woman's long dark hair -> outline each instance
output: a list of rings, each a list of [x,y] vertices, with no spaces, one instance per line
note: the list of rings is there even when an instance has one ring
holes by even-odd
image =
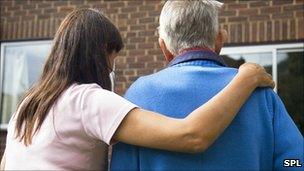
[[[42,74],[36,85],[33,86],[26,94],[19,108],[17,115],[16,130],[16,137],[23,141],[25,145],[31,144],[33,135],[39,130],[51,107],[64,90],[74,83],[96,83],[105,89],[110,90],[112,85],[109,76],[111,68],[108,56],[114,52],[119,52],[123,46],[121,36],[117,28],[99,11],[92,9],[79,9],[70,13],[62,22],[54,37],[52,50],[46,61]]]

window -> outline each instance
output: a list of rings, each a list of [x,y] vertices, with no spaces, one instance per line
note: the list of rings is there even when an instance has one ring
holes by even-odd
[[[43,66],[46,57],[50,50],[51,45],[51,41],[28,41],[26,42],[19,42],[1,43],[1,51],[0,84],[1,93],[0,100],[0,115],[1,129],[6,129],[7,124],[9,121],[11,116],[15,110],[26,90],[36,82],[40,75],[42,71]]]
[[[290,44],[266,45],[249,46],[233,47],[229,47],[223,48],[221,54],[224,58],[228,66],[239,67],[242,63],[247,62],[253,62],[258,63],[266,68],[267,71],[272,74],[274,81],[275,79],[276,85],[275,90],[281,98],[284,103],[287,110],[295,122],[303,135],[304,133],[304,93],[303,89],[304,85],[304,47],[303,43],[294,43]]]

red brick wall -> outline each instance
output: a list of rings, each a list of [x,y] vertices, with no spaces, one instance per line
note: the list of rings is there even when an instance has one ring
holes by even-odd
[[[123,94],[130,84],[140,76],[152,73],[160,69],[165,66],[165,62],[158,47],[156,29],[158,25],[158,18],[162,5],[161,1],[152,0],[138,1],[134,0],[126,1],[108,1],[86,0],[65,0],[61,1],[41,0],[0,0],[0,5],[1,9],[0,14],[0,40],[4,41],[52,38],[58,26],[65,15],[75,8],[84,7],[88,7],[101,8],[118,27],[124,39],[125,47],[116,63],[116,92]],[[223,0],[225,4],[220,16],[221,27],[226,28],[229,34],[228,44],[245,44],[268,43],[282,41],[302,41],[304,38],[304,31],[303,11],[304,0],[278,0],[270,1],[264,0],[256,1],[250,0],[246,1],[238,0]],[[1,131],[1,138],[1,154],[4,148],[5,131]]]

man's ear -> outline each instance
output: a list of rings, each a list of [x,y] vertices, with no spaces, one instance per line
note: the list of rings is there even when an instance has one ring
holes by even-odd
[[[157,39],[159,40],[159,45],[165,57],[166,61],[170,62],[174,57],[174,55],[168,50],[164,41],[162,38]]]
[[[216,37],[215,44],[215,52],[218,54],[220,54],[221,48],[222,48],[224,43],[226,42],[228,37],[227,35],[227,31],[224,29],[220,29]]]

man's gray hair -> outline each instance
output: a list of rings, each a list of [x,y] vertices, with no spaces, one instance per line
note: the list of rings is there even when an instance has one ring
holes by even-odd
[[[216,36],[218,32],[219,25],[218,20],[218,10],[222,7],[222,3],[214,0],[178,0],[174,1],[167,1],[164,6],[161,12],[160,17],[159,35],[164,41],[169,51],[175,55],[176,55],[182,50],[188,48],[198,47],[202,47],[213,48],[214,46]]]

